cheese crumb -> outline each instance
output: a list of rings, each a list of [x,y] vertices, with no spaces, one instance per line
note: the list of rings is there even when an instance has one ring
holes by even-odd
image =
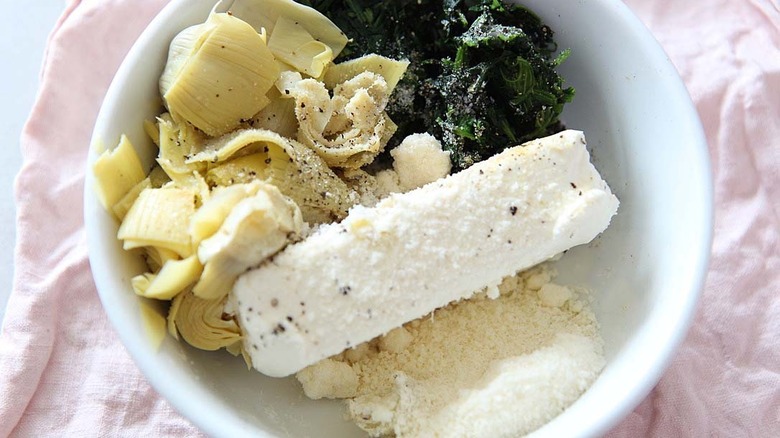
[[[562,307],[572,296],[571,290],[564,286],[561,286],[553,283],[549,283],[544,285],[539,289],[538,294],[542,304],[549,307]]]
[[[357,362],[366,356],[370,352],[370,348],[368,343],[363,343],[355,347],[347,350],[343,352],[344,358],[351,363]]]
[[[442,145],[436,138],[429,134],[413,134],[405,138],[400,145],[389,152],[394,160],[393,167],[399,178],[400,188],[405,191],[420,187],[449,175],[451,169],[450,152],[442,150]]]
[[[380,338],[379,343],[379,347],[381,351],[388,351],[394,353],[400,353],[410,345],[414,337],[402,326],[391,331],[386,335]]]
[[[400,193],[404,191],[401,188],[398,174],[394,170],[388,169],[378,172],[375,177],[377,185],[376,194],[377,198],[383,198],[393,193]]]
[[[544,271],[540,271],[533,274],[528,277],[526,281],[526,287],[530,290],[537,291],[541,289],[543,285],[549,283],[551,279],[549,272]]]
[[[299,372],[296,376],[302,385],[306,396],[312,399],[331,398],[346,398],[355,396],[358,385],[358,376],[347,363],[338,361],[331,359],[325,359]]]

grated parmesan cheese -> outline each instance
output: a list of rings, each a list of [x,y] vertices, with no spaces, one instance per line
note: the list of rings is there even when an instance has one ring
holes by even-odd
[[[413,321],[385,335],[301,371],[297,376],[307,394],[314,393],[333,398],[346,398],[350,418],[372,436],[423,437],[513,437],[531,432],[558,415],[578,398],[595,380],[605,363],[597,321],[589,306],[587,293],[552,283],[554,272],[545,264],[504,280],[499,289],[500,297],[490,300],[486,294],[445,307],[424,318]],[[351,391],[327,394],[328,388],[355,388]],[[332,372],[333,363],[343,364],[338,375]]]

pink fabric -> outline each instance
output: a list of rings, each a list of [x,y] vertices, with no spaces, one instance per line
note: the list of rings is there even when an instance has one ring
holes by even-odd
[[[705,2],[662,0],[627,0],[664,46],[683,77],[703,119],[713,161],[716,191],[716,233],[709,276],[694,326],[667,373],[647,399],[608,436],[612,437],[672,436],[770,437],[780,433],[780,186],[780,10],[774,0],[712,0]],[[197,431],[149,387],[119,342],[103,312],[90,275],[85,244],[82,211],[84,165],[92,127],[107,86],[128,48],[165,0],[71,0],[51,36],[43,69],[41,91],[22,137],[24,165],[17,179],[18,237],[15,281],[0,339],[0,436],[123,436],[198,435]]]

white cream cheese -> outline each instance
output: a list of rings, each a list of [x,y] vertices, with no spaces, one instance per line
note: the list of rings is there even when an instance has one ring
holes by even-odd
[[[342,223],[323,226],[303,242],[291,245],[265,264],[239,277],[231,295],[244,336],[244,346],[258,372],[277,377],[287,376],[325,358],[369,340],[454,301],[466,298],[481,290],[494,288],[506,277],[548,259],[569,248],[589,242],[607,227],[619,203],[590,162],[582,132],[567,131],[508,150],[472,167],[408,193],[391,195],[373,208],[354,207]]]

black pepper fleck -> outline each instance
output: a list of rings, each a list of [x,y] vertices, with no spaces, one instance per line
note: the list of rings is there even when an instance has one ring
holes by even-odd
[[[280,323],[273,329],[272,334],[277,335],[286,331],[286,329],[283,324]]]
[[[512,216],[515,216],[518,210],[516,206],[511,206],[510,205],[509,210]]]

